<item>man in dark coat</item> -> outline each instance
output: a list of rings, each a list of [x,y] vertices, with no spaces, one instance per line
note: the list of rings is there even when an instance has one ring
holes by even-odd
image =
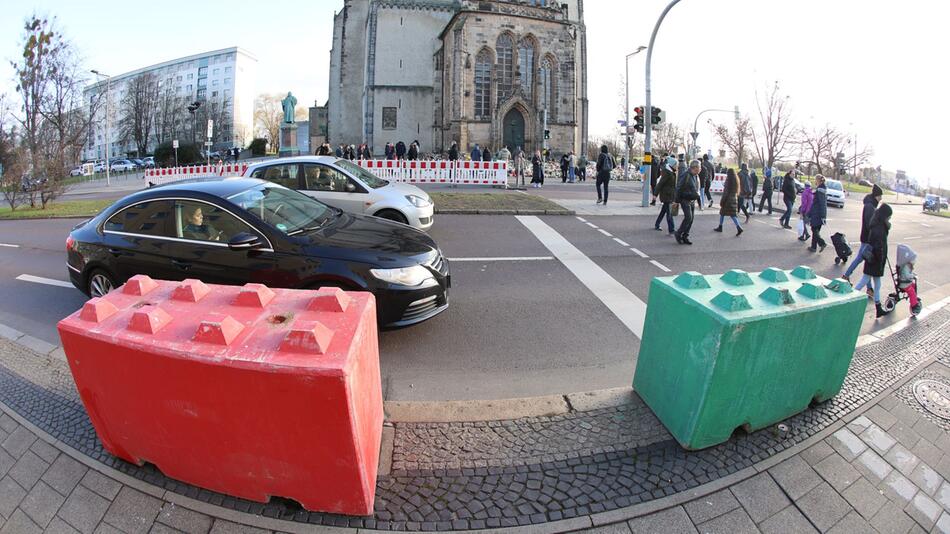
[[[701,168],[701,164],[698,160],[694,160],[688,165],[688,170],[679,176],[676,193],[684,219],[675,235],[676,239],[679,244],[691,245],[693,243],[689,239],[689,234],[693,221],[693,206],[695,202],[700,200],[700,196],[698,192],[699,186],[699,180],[698,176]]]
[[[705,171],[706,178],[703,184],[704,192],[709,203],[708,206],[712,207],[714,203],[711,190],[711,184],[715,176],[715,169],[710,160],[708,154],[704,154],[702,160],[702,167]]]
[[[661,223],[665,216],[669,234],[674,234],[675,230],[673,216],[671,206],[675,199],[676,183],[677,181],[675,171],[672,169],[676,161],[669,157],[668,159],[655,164],[658,168],[662,162],[661,176],[656,186],[654,193],[661,203],[661,209],[655,223],[655,230],[661,231]]]
[[[611,172],[616,166],[615,161],[609,153],[609,149],[606,145],[602,145],[600,154],[597,161],[596,168],[596,187],[598,198],[596,204],[600,204],[607,205],[609,191],[608,191]]]
[[[789,171],[784,175],[782,183],[782,189],[783,199],[786,209],[785,213],[780,219],[780,223],[784,229],[792,229],[789,223],[792,214],[795,201],[797,197],[797,190],[795,184],[795,171]]]
[[[343,158],[345,154],[344,145],[340,144],[336,149],[335,152],[335,156],[338,158]]]
[[[539,188],[543,187],[544,177],[544,161],[540,150],[537,150],[532,159],[532,179],[531,181],[532,187]]]
[[[492,160],[492,150],[489,148],[491,147],[487,147],[483,150],[482,155],[482,161],[487,162],[493,161]]]
[[[668,157],[668,153],[664,153],[662,157],[658,160],[654,160],[650,167],[651,177],[650,175],[651,190],[652,194],[651,205],[655,205],[657,197],[656,190],[658,186],[658,181],[661,176],[662,169],[666,162]]]
[[[874,299],[878,318],[882,317],[887,314],[881,305],[881,278],[885,272],[886,268],[888,245],[888,236],[890,228],[890,219],[893,213],[892,208],[886,204],[881,204],[875,211],[870,223],[867,237],[870,250],[865,259],[863,271],[864,275],[854,289],[860,290],[872,283],[874,291]]]
[[[766,202],[768,203],[768,214],[771,215],[773,210],[772,205],[773,183],[771,177],[767,175],[763,180],[762,194],[759,205],[758,210],[761,213]]]
[[[812,244],[809,250],[813,252],[822,252],[826,246],[826,242],[820,236],[820,231],[825,222],[827,215],[827,190],[825,184],[825,179],[821,174],[816,177],[816,187],[812,204],[807,215],[807,217],[812,229]]]
[[[414,141],[410,146],[408,150],[407,156],[408,160],[413,161],[418,160],[419,156],[419,151],[418,146]]]
[[[395,151],[397,159],[400,160],[406,159],[405,158],[407,150],[406,144],[402,141],[398,141],[395,147]]]
[[[747,164],[742,163],[738,174],[740,189],[740,196],[739,207],[740,211],[744,213],[746,218],[746,222],[748,222],[750,215],[748,208],[749,199],[752,194],[752,185],[751,178]]]
[[[849,281],[852,274],[856,269],[864,260],[865,251],[870,248],[868,244],[868,238],[870,227],[870,223],[874,213],[881,201],[883,196],[883,192],[881,188],[875,184],[870,194],[866,195],[863,201],[862,223],[860,237],[860,249],[855,253],[855,258],[842,277]]]
[[[450,161],[455,161],[459,160],[459,150],[457,142],[453,142],[449,150],[448,155]]]

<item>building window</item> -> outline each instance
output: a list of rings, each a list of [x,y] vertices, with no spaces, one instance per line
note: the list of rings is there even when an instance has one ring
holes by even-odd
[[[213,86],[217,86],[219,84],[219,80],[215,79],[216,80],[213,80],[212,84]]]
[[[526,39],[521,41],[519,48],[519,69],[521,81],[521,85],[522,93],[531,100],[533,93],[534,71],[535,68],[534,57],[535,50],[532,41]]]
[[[216,98],[218,95],[218,91],[212,91],[212,98]]]
[[[550,118],[554,110],[555,95],[554,90],[554,66],[551,58],[546,58],[543,62],[539,72],[540,84],[539,109],[548,109]]]
[[[193,89],[193,85],[189,84],[186,87],[186,91],[190,93]]]
[[[177,76],[176,80],[179,82],[182,81],[182,76]]]
[[[229,67],[225,67],[225,72],[226,74],[231,72],[232,71],[232,67],[228,66]]]
[[[198,80],[198,84],[197,84],[199,88],[202,87],[206,87],[207,85],[207,78],[199,78]]]
[[[196,97],[200,100],[205,98],[206,94],[206,90],[205,88],[202,88],[198,89]]]
[[[496,49],[498,61],[498,73],[499,77],[498,84],[498,91],[501,98],[505,98],[511,95],[513,88],[514,71],[513,58],[513,43],[510,35],[504,34],[498,38],[496,45]]]
[[[220,69],[216,68],[217,69],[213,69],[213,74],[214,76],[218,76],[220,72]]]
[[[382,130],[395,130],[397,127],[397,107],[384,107],[382,115]]]
[[[187,79],[190,80],[192,80],[194,75],[193,73],[188,73],[187,75]]]
[[[198,70],[198,77],[207,76],[208,67],[200,67]]]
[[[231,78],[225,78],[223,82],[225,85],[229,85],[231,82]]]
[[[474,77],[475,89],[474,115],[476,120],[489,120],[491,113],[491,54],[486,50],[482,50],[476,58],[475,73]]]

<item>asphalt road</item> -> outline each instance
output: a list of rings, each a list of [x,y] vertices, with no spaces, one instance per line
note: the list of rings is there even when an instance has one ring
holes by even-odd
[[[623,386],[631,383],[639,341],[634,325],[637,316],[636,301],[646,302],[651,278],[691,270],[717,274],[736,267],[754,272],[771,266],[790,268],[804,263],[826,277],[840,276],[844,267],[835,267],[833,246],[821,254],[809,253],[792,232],[778,228],[777,216],[755,215],[737,239],[727,225],[723,235],[710,231],[719,221],[709,210],[697,217],[693,232],[694,247],[679,246],[664,232],[653,231],[651,216],[581,217],[555,216],[523,219],[498,216],[439,216],[431,233],[452,261],[453,289],[449,311],[419,326],[381,333],[380,348],[386,398],[402,400],[432,400],[524,397]],[[63,241],[75,220],[0,221],[0,322],[57,344],[56,321],[80,308],[85,298],[75,289],[18,280],[22,274],[67,282]],[[923,215],[917,205],[896,207],[890,239],[892,250],[901,241],[912,245],[920,255],[917,268],[926,305],[950,294],[950,220]],[[831,209],[825,237],[842,230],[852,242],[859,238],[860,205],[855,197],[844,210]],[[882,327],[907,316],[906,303],[901,303],[897,313],[878,322],[868,315],[864,331]]]

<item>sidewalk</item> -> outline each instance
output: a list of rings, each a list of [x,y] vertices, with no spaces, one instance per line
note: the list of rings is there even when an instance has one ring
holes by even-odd
[[[412,423],[392,422],[391,447],[384,447],[383,470],[378,481],[374,516],[354,518],[307,512],[286,501],[259,504],[216,494],[166,478],[152,466],[136,467],[104,453],[76,393],[68,368],[55,350],[46,355],[0,337],[0,532],[341,532],[345,529],[447,531],[508,528],[513,532],[562,532],[584,530],[608,533],[676,532],[950,532],[950,420],[941,418],[940,394],[930,394],[930,412],[913,395],[920,380],[933,380],[930,391],[950,391],[950,308],[931,308],[927,316],[883,339],[863,337],[841,394],[784,422],[788,429],[775,426],[750,434],[739,433],[726,444],[693,453],[682,450],[634,393],[568,396],[570,411],[556,415],[483,422]]]

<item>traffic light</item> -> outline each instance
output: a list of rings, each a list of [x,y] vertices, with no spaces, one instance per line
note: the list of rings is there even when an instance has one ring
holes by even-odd
[[[638,106],[635,110],[635,125],[634,127],[636,132],[643,133],[644,131],[644,123],[645,119],[644,114],[644,108]]]
[[[551,138],[551,132],[549,129],[545,129],[547,130],[544,130],[544,139],[546,140],[550,140]]]
[[[665,112],[661,109],[656,106],[652,107],[651,122],[654,127],[660,124],[665,121]]]

